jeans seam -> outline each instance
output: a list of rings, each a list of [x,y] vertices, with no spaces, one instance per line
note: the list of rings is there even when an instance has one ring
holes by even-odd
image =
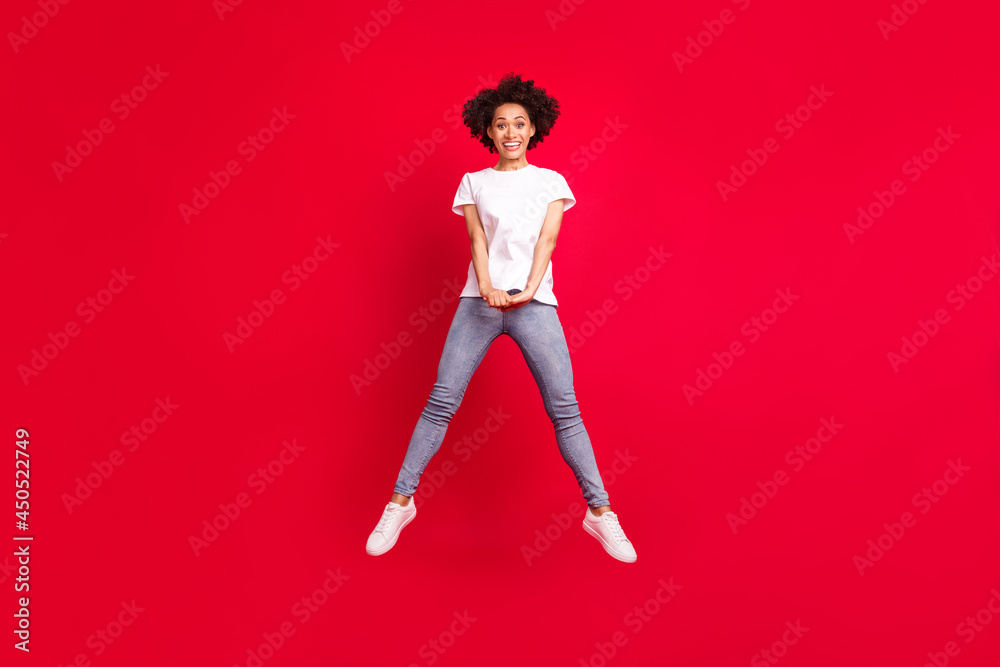
[[[559,428],[554,428],[557,441],[562,451],[567,452],[572,464],[573,471],[575,476],[586,485],[591,495],[595,495],[596,491],[583,474],[582,469],[575,457],[571,448],[567,446],[565,439]],[[553,414],[555,414],[554,402],[552,400],[550,392],[544,376],[526,348],[522,347],[522,351],[528,364],[534,369],[542,387],[543,402],[547,403]]]
[[[419,478],[425,470],[432,456],[429,449],[423,459],[419,469],[418,484],[419,486]],[[499,335],[499,334],[484,343],[477,354],[477,359],[481,360],[486,351],[492,343]],[[463,386],[467,388],[469,382],[474,369],[478,367],[479,363],[474,363],[469,365],[469,371],[464,379]],[[431,439],[432,443],[436,438],[441,429],[446,427],[446,424],[438,424]],[[463,389],[462,394],[456,398],[459,405],[464,397],[465,389]],[[447,423],[450,424],[450,417]],[[458,408],[456,407],[456,414]]]
[[[421,462],[419,469],[420,473],[418,474],[417,481],[417,485],[419,488],[419,481],[429,462],[431,455],[428,450],[424,458]],[[436,438],[441,429],[445,425],[439,424],[436,427],[430,442],[433,442]],[[413,492],[416,493],[416,487]]]

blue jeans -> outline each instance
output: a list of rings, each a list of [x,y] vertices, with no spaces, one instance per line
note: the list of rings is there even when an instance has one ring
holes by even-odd
[[[493,341],[502,334],[510,336],[520,348],[540,390],[546,412],[553,424],[560,453],[573,472],[589,506],[597,508],[609,504],[589,437],[582,420],[575,395],[569,351],[556,307],[533,299],[523,306],[505,313],[491,307],[480,297],[461,297],[447,335],[437,373],[437,379],[413,431],[394,491],[408,497],[412,496],[429,461],[439,450],[451,419],[457,411],[469,382]],[[522,290],[507,290],[512,295]]]

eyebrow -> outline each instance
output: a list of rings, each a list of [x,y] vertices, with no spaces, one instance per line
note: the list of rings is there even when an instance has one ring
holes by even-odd
[[[506,120],[506,118],[504,117],[498,117],[497,120]],[[518,116],[514,118],[516,119],[517,118],[525,118],[522,116]]]

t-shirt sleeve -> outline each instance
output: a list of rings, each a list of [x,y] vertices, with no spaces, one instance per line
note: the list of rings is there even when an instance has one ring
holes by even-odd
[[[548,189],[551,195],[549,201],[555,201],[559,199],[564,199],[564,211],[570,209],[576,202],[575,198],[567,182],[563,176],[557,172],[553,171],[550,176],[549,186]]]
[[[455,196],[452,209],[454,213],[464,216],[463,206],[466,204],[476,204],[472,196],[471,179],[470,173],[465,173],[461,181]]]

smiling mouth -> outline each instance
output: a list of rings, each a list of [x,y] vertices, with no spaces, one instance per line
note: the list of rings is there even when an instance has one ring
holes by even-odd
[[[503,144],[504,148],[510,151],[517,150],[520,146],[522,142],[507,142]]]

